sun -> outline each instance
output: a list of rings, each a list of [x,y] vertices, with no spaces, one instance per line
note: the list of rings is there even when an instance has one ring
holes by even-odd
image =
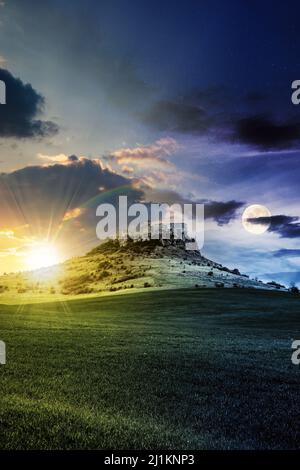
[[[27,269],[31,270],[35,270],[47,267],[52,266],[60,262],[60,258],[58,250],[54,245],[46,242],[47,243],[38,243],[31,247],[30,251],[26,254],[26,265]]]

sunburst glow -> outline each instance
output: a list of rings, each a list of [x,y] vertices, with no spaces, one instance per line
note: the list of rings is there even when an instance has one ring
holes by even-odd
[[[29,270],[35,270],[41,268],[52,266],[61,262],[58,250],[54,245],[47,243],[40,243],[31,247],[31,248],[26,257],[26,265]]]

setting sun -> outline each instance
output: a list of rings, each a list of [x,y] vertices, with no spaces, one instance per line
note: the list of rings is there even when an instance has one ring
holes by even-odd
[[[47,243],[39,243],[32,247],[28,253],[26,257],[26,265],[29,270],[35,270],[41,268],[48,267],[59,263],[60,261],[59,254],[57,249],[54,245]]]

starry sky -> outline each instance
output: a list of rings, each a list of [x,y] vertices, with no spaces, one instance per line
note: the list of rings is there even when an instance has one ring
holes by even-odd
[[[217,261],[263,279],[300,282],[300,211],[299,207],[300,155],[300,107],[291,103],[291,82],[300,78],[299,2],[290,0],[286,2],[221,0],[216,1],[80,0],[6,0],[0,2],[0,79],[6,83],[7,105],[0,105],[0,271],[23,269],[23,257],[31,245],[42,239],[54,240],[66,257],[84,253],[97,243],[95,209],[100,201],[114,201],[119,194],[127,194],[131,201],[164,202],[206,202],[206,214],[204,254]],[[251,204],[262,204],[270,210],[269,229],[263,234],[257,235],[246,232],[241,222],[243,210]]]

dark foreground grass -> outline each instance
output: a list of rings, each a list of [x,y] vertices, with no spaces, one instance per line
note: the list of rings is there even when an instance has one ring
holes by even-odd
[[[126,448],[219,449],[300,448],[300,411],[299,402],[300,368],[291,364],[291,341],[300,337],[300,302],[298,298],[285,294],[253,291],[209,290],[181,290],[140,293],[55,303],[0,307],[0,338],[6,342],[8,354],[7,366],[0,366],[0,449],[119,449]]]

